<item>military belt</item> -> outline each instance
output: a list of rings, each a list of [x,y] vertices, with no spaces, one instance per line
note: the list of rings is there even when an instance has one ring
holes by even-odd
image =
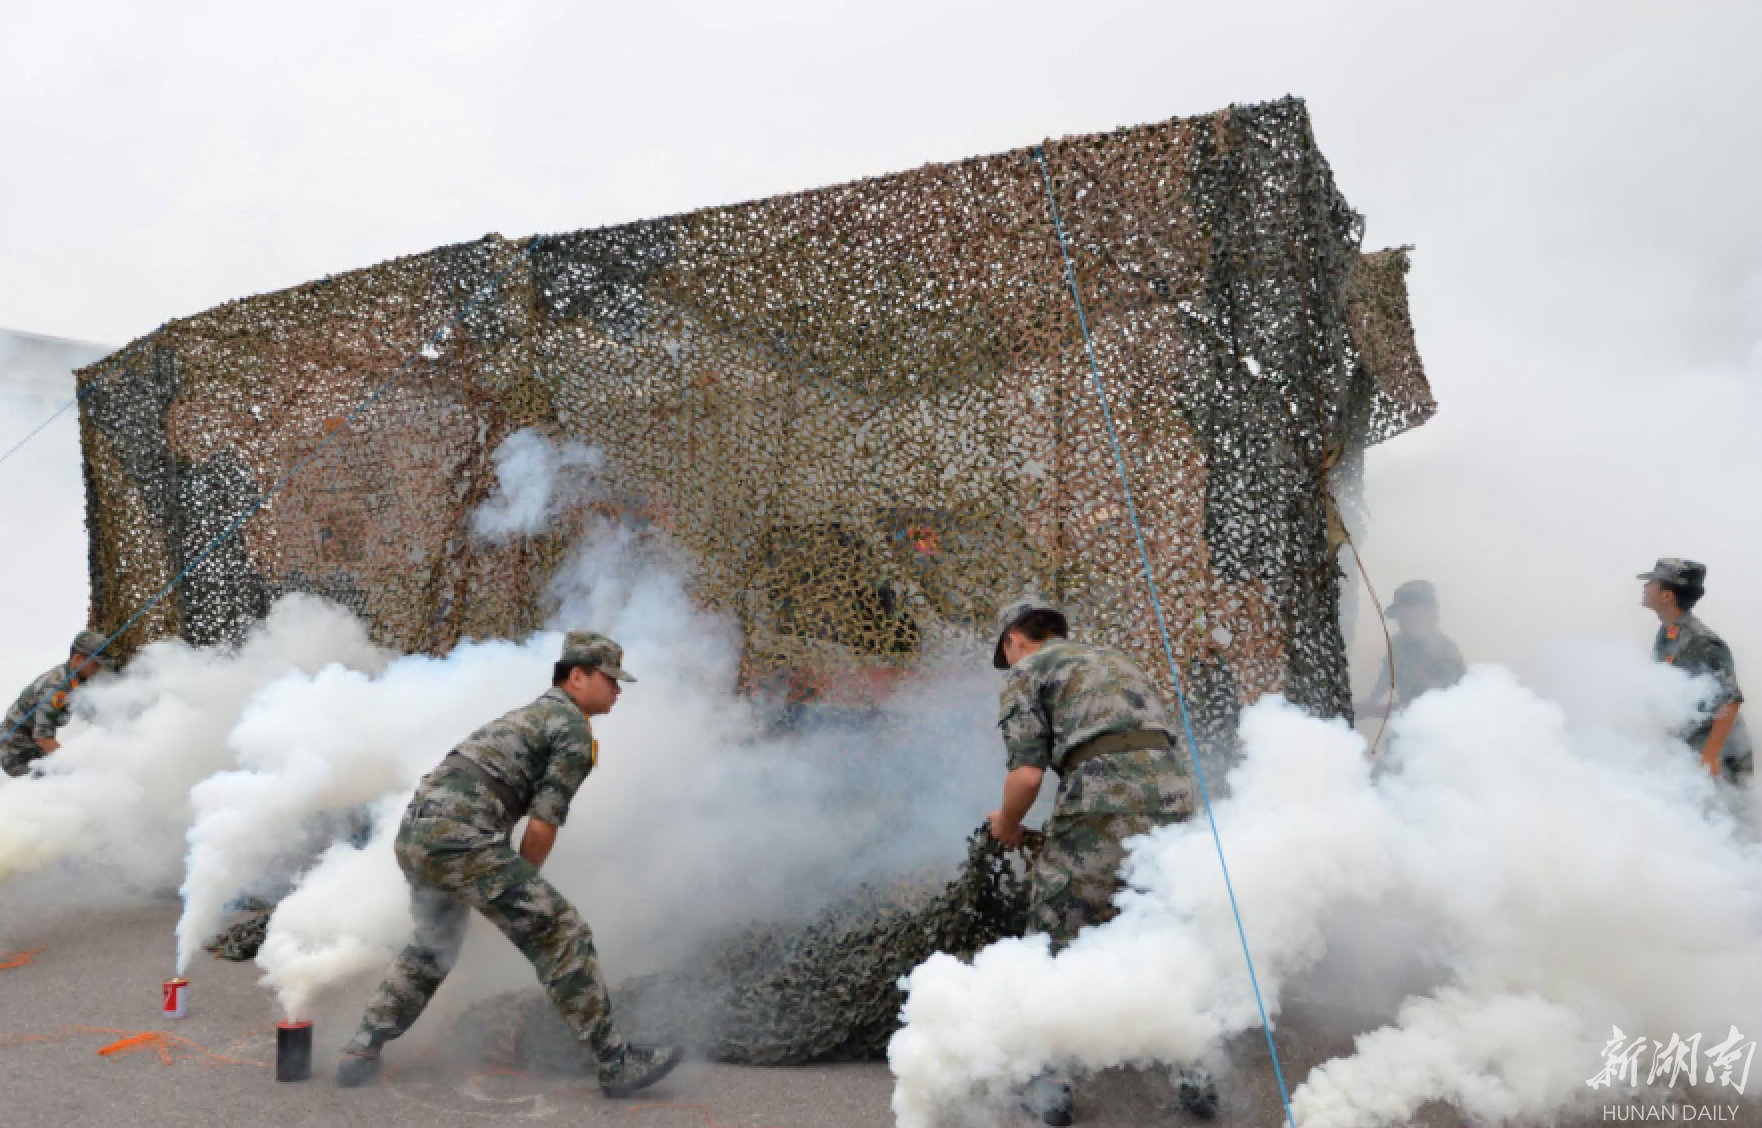
[[[513,789],[503,782],[495,778],[474,761],[457,752],[452,752],[442,762],[442,766],[470,777],[485,785],[503,805],[507,813],[517,818],[524,813],[524,809]]]
[[[1060,773],[1061,777],[1067,776],[1083,763],[1102,755],[1123,751],[1158,748],[1172,748],[1172,743],[1167,734],[1157,730],[1141,729],[1102,734],[1079,745],[1066,754]]]

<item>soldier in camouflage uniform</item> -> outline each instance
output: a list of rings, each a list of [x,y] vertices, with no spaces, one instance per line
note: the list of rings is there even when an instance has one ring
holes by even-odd
[[[628,1044],[616,1036],[589,926],[567,900],[539,874],[577,789],[596,764],[597,748],[587,718],[607,713],[618,698],[621,682],[634,680],[621,668],[622,650],[616,643],[591,631],[568,632],[549,692],[476,731],[421,781],[402,821],[395,843],[396,858],[412,885],[416,934],[374,996],[338,1067],[338,1084],[359,1085],[378,1073],[381,1047],[410,1029],[451,968],[462,945],[470,908],[497,926],[532,962],[551,1000],[595,1061],[602,1093],[622,1097],[657,1082],[680,1061],[678,1047]],[[518,853],[510,846],[511,829],[522,816],[529,822]]]
[[[1705,565],[1676,557],[1657,560],[1653,569],[1636,577],[1646,582],[1640,603],[1655,613],[1661,623],[1653,645],[1653,658],[1696,676],[1710,676],[1718,686],[1706,712],[1677,735],[1698,752],[1707,772],[1734,784],[1748,780],[1753,772],[1753,750],[1745,722],[1738,714],[1744,698],[1736,678],[1734,660],[1727,644],[1691,612],[1705,592]]]
[[[27,774],[31,763],[56,751],[60,747],[54,736],[69,720],[73,691],[102,672],[108,665],[98,653],[106,642],[102,635],[89,630],[78,632],[73,641],[68,662],[55,666],[37,678],[21,692],[5,716],[0,743],[0,769],[15,777]]]
[[[1390,639],[1391,654],[1385,656],[1376,685],[1377,697],[1356,708],[1360,718],[1379,717],[1407,706],[1424,693],[1453,686],[1467,671],[1459,648],[1440,631],[1438,598],[1434,587],[1428,580],[1413,580],[1398,587],[1386,614],[1396,621],[1397,629]],[[1394,690],[1393,703],[1388,698],[1387,689],[1391,683],[1391,655]]]
[[[1060,776],[1057,799],[1032,870],[1029,928],[1049,935],[1055,953],[1070,943],[1084,926],[1102,924],[1118,914],[1111,898],[1123,887],[1119,874],[1127,839],[1192,816],[1194,787],[1187,765],[1176,753],[1173,732],[1155,684],[1124,653],[1068,640],[1065,616],[1052,604],[1031,596],[1002,609],[993,666],[1007,671],[998,724],[1008,757],[1002,807],[989,815],[992,834],[1012,849],[1025,841],[1022,821],[1035,801],[1048,768]],[[1072,1123],[1070,1085],[1066,1078],[1049,1070],[1031,1083],[1025,1103],[1049,1125]],[[1216,1111],[1216,1091],[1202,1071],[1185,1070],[1180,1086],[1184,1104],[1202,1116]]]

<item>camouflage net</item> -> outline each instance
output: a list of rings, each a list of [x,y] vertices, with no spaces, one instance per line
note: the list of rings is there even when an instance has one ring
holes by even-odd
[[[267,902],[256,901],[246,907],[247,915],[233,924],[223,929],[203,945],[204,949],[221,959],[237,962],[254,960],[266,937],[268,924],[275,907]]]
[[[319,592],[356,610],[382,645],[439,655],[463,637],[522,637],[547,617],[546,582],[592,511],[666,533],[691,562],[693,596],[743,629],[742,688],[782,687],[792,699],[872,703],[935,642],[983,635],[997,604],[1031,584],[1066,604],[1084,636],[1122,647],[1171,687],[1037,161],[1023,150],[688,215],[514,243],[493,236],[233,303],[179,321],[80,373],[94,627],[111,632],[188,567],[176,591],[117,642],[121,655],[169,633],[199,644],[235,637],[285,591]],[[1325,714],[1349,713],[1330,493],[1352,495],[1363,448],[1424,421],[1434,409],[1407,322],[1403,253],[1359,254],[1360,222],[1337,193],[1300,101],[1286,100],[1058,142],[1043,147],[1196,724],[1224,741],[1240,705],[1274,691]],[[613,498],[574,508],[545,535],[495,545],[472,536],[471,515],[495,486],[493,450],[527,425],[604,450]],[[326,438],[322,451],[231,539],[192,567],[202,549]],[[356,414],[368,394],[413,359],[412,369]]]
[[[704,958],[680,970],[628,980],[614,994],[614,1013],[621,1033],[635,1041],[676,1041],[715,1061],[769,1065],[883,1059],[904,999],[897,981],[937,951],[966,958],[998,939],[1023,933],[1028,906],[1028,888],[1021,856],[1006,853],[982,826],[968,841],[966,861],[958,877],[933,896],[902,900],[899,890],[871,890],[831,909],[806,929],[753,930],[719,943]],[[537,988],[487,999],[463,1014],[455,1038],[473,1059],[525,1072],[571,1075],[592,1073],[592,1064],[544,992]]]
[[[1173,691],[1038,162],[1023,150],[797,194],[612,228],[511,242],[495,235],[237,302],[178,321],[80,373],[94,627],[113,633],[174,578],[176,590],[117,641],[121,657],[166,634],[203,644],[237,637],[284,592],[318,592],[355,610],[383,646],[440,655],[464,638],[524,637],[548,618],[547,583],[587,521],[610,516],[682,548],[695,599],[742,629],[741,689],[862,710],[873,708],[926,652],[987,637],[995,607],[1030,585],[1064,604],[1082,637],[1122,648]],[[1043,149],[1194,724],[1207,748],[1228,749],[1238,708],[1273,691],[1324,715],[1351,715],[1339,623],[1338,504],[1356,504],[1363,449],[1421,423],[1435,411],[1407,318],[1404,251],[1360,254],[1361,222],[1337,192],[1300,101],[1287,100],[1046,144]],[[806,931],[755,932],[687,969],[625,987],[622,1013],[731,1061],[780,1062],[875,1056],[886,1043],[899,1002],[894,980],[934,950],[968,952],[1019,927],[1021,887],[973,847],[965,877],[926,905],[881,895],[842,905]],[[542,535],[493,544],[472,534],[472,516],[496,486],[494,450],[526,426],[603,450],[607,495],[572,507]],[[546,1005],[516,998],[480,1011],[475,1027],[514,1031],[513,1061],[576,1053]],[[236,537],[202,552],[300,465]]]

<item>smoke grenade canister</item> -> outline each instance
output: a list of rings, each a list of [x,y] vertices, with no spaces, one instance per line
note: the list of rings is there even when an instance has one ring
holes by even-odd
[[[162,987],[162,1015],[167,1018],[185,1018],[188,1014],[188,997],[189,985],[187,979],[180,977],[164,980]]]
[[[279,1022],[277,1029],[276,1079],[283,1082],[304,1081],[310,1079],[312,1052],[312,1024],[308,1022]]]

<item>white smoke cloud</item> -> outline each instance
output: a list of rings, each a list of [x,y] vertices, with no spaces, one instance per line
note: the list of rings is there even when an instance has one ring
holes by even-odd
[[[402,792],[375,802],[372,813],[373,834],[363,848],[344,842],[333,843],[310,871],[302,875],[293,891],[276,906],[255,961],[265,972],[261,983],[275,990],[288,1019],[309,1018],[313,998],[324,986],[385,967],[407,941],[412,929],[410,891],[390,848],[410,796]]]
[[[358,621],[343,609],[310,596],[293,595],[280,600],[238,646],[194,647],[174,638],[147,645],[124,670],[80,688],[75,721],[60,733],[61,749],[38,762],[43,777],[14,780],[0,790],[0,881],[60,860],[88,864],[143,886],[172,887],[190,819],[189,791],[195,783],[231,762],[227,734],[258,692],[287,673],[316,671],[340,662],[365,671],[379,668],[388,656],[370,643]]]
[[[335,666],[264,685],[240,715],[225,739],[232,753],[228,768],[196,783],[188,796],[193,816],[183,886],[184,910],[178,923],[178,965],[183,970],[221,921],[226,905],[237,895],[287,866],[287,859],[311,856],[312,831],[397,793],[407,793],[444,752],[486,720],[535,696],[547,680],[555,642],[547,655],[536,642],[524,647],[502,642],[462,645],[444,660],[415,655],[398,658],[375,676]],[[361,905],[370,932],[378,910]]]
[[[601,452],[573,440],[555,446],[540,430],[527,427],[509,436],[493,453],[498,489],[473,514],[473,530],[481,537],[494,542],[542,532],[560,510],[581,497],[593,472],[605,463]]]
[[[776,733],[768,703],[737,693],[740,638],[730,624],[695,608],[671,552],[604,521],[595,526],[551,586],[554,628],[522,642],[464,642],[444,659],[406,655],[372,676],[337,668],[284,677],[258,691],[226,737],[233,762],[193,788],[179,963],[187,966],[235,896],[316,853],[340,819],[373,803],[380,814],[366,850],[335,845],[277,908],[259,961],[285,1012],[305,1016],[322,992],[391,957],[407,935],[408,919],[350,887],[402,889],[390,849],[397,816],[416,781],[472,730],[545,691],[564,629],[587,627],[617,638],[636,677],[611,714],[594,722],[601,762],[579,792],[545,873],[592,921],[600,952],[613,979],[666,965],[727,928],[757,920],[797,919],[859,883],[949,865],[995,798],[1002,757],[992,726],[996,679],[980,652],[932,656],[929,670],[879,717],[818,732]]]
[[[1660,1039],[1703,1031],[1712,1043],[1762,1010],[1762,854],[1685,751],[1665,735],[1706,688],[1635,653],[1585,657],[1603,690],[1549,703],[1497,667],[1477,667],[1460,687],[1423,698],[1394,723],[1391,754],[1373,769],[1355,732],[1268,698],[1243,712],[1245,756],[1215,814],[1260,983],[1274,1015],[1282,992],[1355,931],[1332,923],[1403,919],[1444,983],[1405,1002],[1386,1027],[1360,1039],[1354,1056],[1319,1067],[1293,1095],[1299,1124],[1314,1128],[1404,1123],[1426,1100],[1445,1099],[1486,1122],[1540,1122],[1596,1095],[1587,1087],[1612,1024]],[[998,1097],[1051,1061],[1091,1067],[1193,1061],[1259,1020],[1210,833],[1202,818],[1133,841],[1117,920],[1086,932],[1055,958],[1037,938],[1003,942],[966,964],[940,955],[915,971],[890,1059],[898,1079],[893,1107],[903,1128],[919,1128],[978,1092]]]

